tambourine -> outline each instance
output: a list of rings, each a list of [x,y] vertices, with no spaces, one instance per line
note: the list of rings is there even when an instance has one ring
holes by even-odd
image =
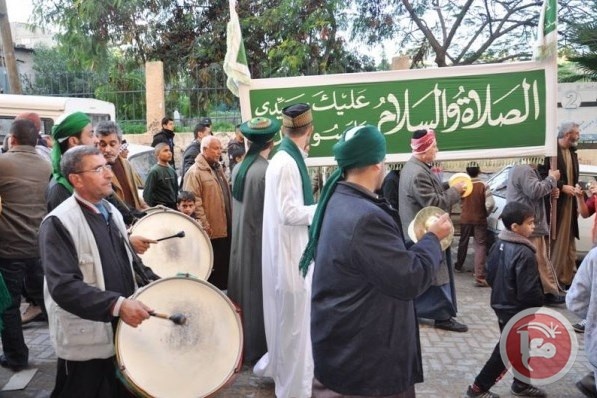
[[[448,183],[450,187],[451,187],[459,183],[464,182],[465,184],[465,189],[461,196],[463,198],[468,196],[472,193],[473,189],[473,185],[471,177],[465,173],[456,173],[449,178]]]

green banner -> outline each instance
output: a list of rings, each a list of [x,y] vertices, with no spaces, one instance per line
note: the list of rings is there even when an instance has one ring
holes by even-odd
[[[550,86],[555,69],[550,64],[539,62],[516,63],[368,73],[253,80],[249,86],[241,86],[241,107],[244,119],[257,116],[281,118],[283,107],[300,102],[310,103],[313,111],[314,131],[311,138],[309,157],[311,164],[333,164],[332,147],[346,129],[359,125],[374,124],[386,135],[388,146],[388,161],[404,161],[410,157],[410,138],[415,130],[423,128],[435,129],[440,151],[438,159],[476,159],[488,157],[507,157],[554,154],[556,142],[556,88]]]

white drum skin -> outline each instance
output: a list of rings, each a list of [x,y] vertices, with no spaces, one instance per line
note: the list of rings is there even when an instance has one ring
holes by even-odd
[[[203,280],[207,280],[212,270],[213,264],[213,250],[208,236],[198,222],[182,213],[163,207],[156,207],[148,210],[147,215],[135,223],[131,229],[131,235],[138,235],[152,239],[158,239],[173,235],[184,230],[185,234],[184,238],[174,238],[161,241],[151,245],[144,254],[140,255],[144,264],[152,269],[154,273],[163,278],[176,276],[180,274],[186,274]]]
[[[170,320],[153,317],[144,321],[139,327],[133,328],[119,320],[116,334],[115,345],[118,364],[121,372],[129,384],[129,388],[141,396],[150,397],[174,397],[179,398],[194,397],[206,397],[216,392],[229,382],[241,369],[243,339],[240,315],[234,304],[218,289],[207,282],[193,278],[181,277],[174,277],[155,281],[135,293],[132,297],[141,301],[157,312],[168,314],[182,313],[186,318],[185,325],[176,325]]]

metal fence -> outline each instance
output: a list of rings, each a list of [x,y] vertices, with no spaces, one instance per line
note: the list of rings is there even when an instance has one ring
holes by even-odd
[[[114,103],[116,110],[116,116],[125,133],[142,133],[146,131],[146,103],[145,72],[142,69],[117,76],[90,72],[64,72],[48,74],[22,75],[23,89],[24,94],[94,98]],[[164,92],[166,115],[173,118],[178,126],[178,131],[191,131],[200,118],[209,116],[212,120],[214,130],[228,130],[241,121],[239,100],[229,92],[226,86],[226,78],[220,66],[216,65],[205,68],[187,76],[175,78],[165,82],[166,88]]]

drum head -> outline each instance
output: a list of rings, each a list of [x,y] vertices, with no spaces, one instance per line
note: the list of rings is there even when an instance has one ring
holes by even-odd
[[[159,279],[139,291],[133,296],[158,312],[169,314],[181,313],[187,317],[185,325],[176,325],[170,320],[152,317],[136,328],[130,327],[120,320],[116,332],[116,353],[119,366],[126,380],[137,389],[141,395],[156,397],[204,397],[214,393],[227,383],[240,367],[243,341],[240,317],[231,301],[218,289],[207,282],[192,278],[179,278]]]
[[[174,235],[182,231],[186,233],[184,237],[167,239],[151,245],[144,254],[140,255],[145,265],[151,267],[153,272],[163,278],[175,276],[180,273],[187,274],[206,281],[211,272],[213,264],[213,250],[208,236],[197,222],[184,214],[170,209],[159,208],[151,211],[131,227],[131,234],[153,239],[158,239]]]

